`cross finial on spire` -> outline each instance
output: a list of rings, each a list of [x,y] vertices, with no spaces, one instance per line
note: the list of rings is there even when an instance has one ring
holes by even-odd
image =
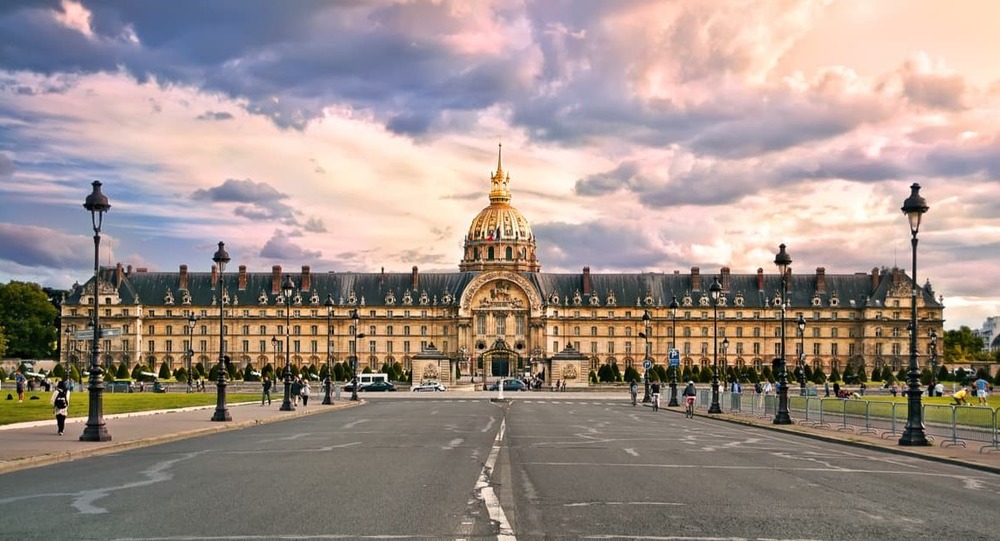
[[[498,173],[503,170],[502,169],[502,142],[498,142],[498,164],[497,169]]]

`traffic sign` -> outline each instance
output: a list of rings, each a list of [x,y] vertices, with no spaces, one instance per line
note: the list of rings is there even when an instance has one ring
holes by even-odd
[[[650,360],[649,359],[645,359],[643,364],[644,368],[644,369],[648,370],[651,368],[652,364]]]
[[[93,327],[75,332],[73,337],[77,340],[89,340],[93,339]],[[101,337],[104,338],[120,337],[122,333],[121,328],[106,328],[101,330]]]
[[[679,350],[675,348],[670,348],[669,352],[668,361],[669,366],[676,367],[680,366],[680,357]]]

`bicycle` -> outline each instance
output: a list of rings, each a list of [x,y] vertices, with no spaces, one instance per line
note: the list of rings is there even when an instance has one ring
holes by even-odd
[[[685,396],[685,403],[686,407],[685,410],[685,414],[687,418],[694,418],[694,412],[695,396]]]

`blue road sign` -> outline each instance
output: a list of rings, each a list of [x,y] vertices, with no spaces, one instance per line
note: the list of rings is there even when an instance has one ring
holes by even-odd
[[[679,350],[675,348],[671,348],[669,351],[668,364],[672,367],[676,367],[680,365],[680,359]]]
[[[652,364],[650,360],[649,359],[645,359],[643,364],[644,368],[644,369],[648,370],[651,368]]]

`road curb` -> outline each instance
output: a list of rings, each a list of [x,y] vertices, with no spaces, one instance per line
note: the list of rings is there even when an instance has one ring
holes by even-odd
[[[981,463],[933,454],[926,454],[911,450],[905,447],[892,447],[882,446],[863,440],[848,438],[840,438],[822,433],[786,427],[786,426],[795,427],[799,425],[769,425],[738,417],[711,415],[695,412],[696,417],[722,421],[745,426],[751,426],[781,433],[800,436],[828,443],[837,443],[902,456],[912,457],[984,471],[989,473],[1000,474],[1000,468]],[[683,414],[682,410],[675,413]]]

